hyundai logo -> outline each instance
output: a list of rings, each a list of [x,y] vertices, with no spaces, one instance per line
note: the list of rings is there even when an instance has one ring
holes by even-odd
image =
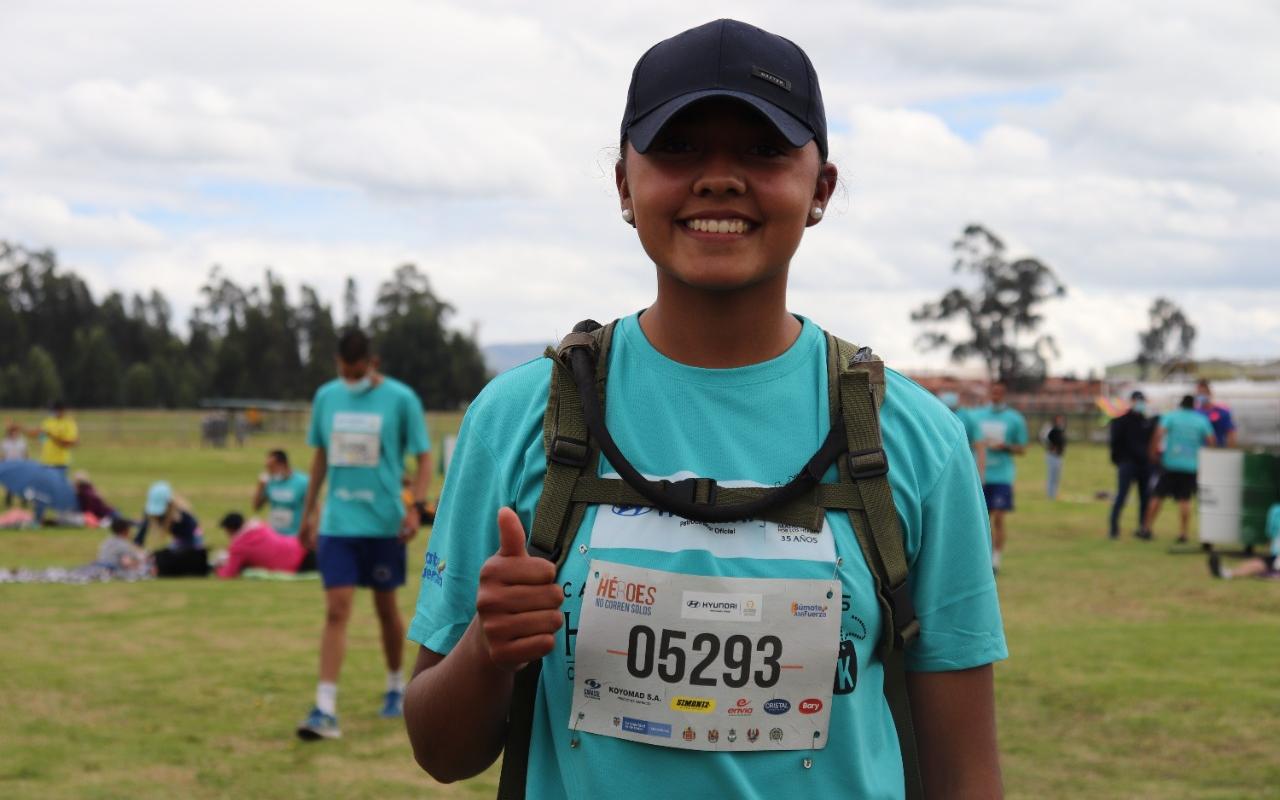
[[[614,505],[612,508],[612,513],[619,516],[632,517],[639,516],[650,512],[652,509],[646,506],[622,505]]]

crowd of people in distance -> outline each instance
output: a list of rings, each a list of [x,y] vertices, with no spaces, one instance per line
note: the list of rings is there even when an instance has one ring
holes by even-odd
[[[1214,401],[1209,381],[1198,380],[1195,394],[1182,397],[1176,409],[1160,414],[1151,414],[1143,391],[1132,391],[1127,410],[1108,422],[1110,459],[1116,470],[1116,486],[1110,507],[1107,534],[1111,540],[1120,539],[1120,520],[1129,496],[1135,489],[1138,496],[1134,537],[1147,542],[1155,538],[1154,527],[1166,500],[1172,500],[1178,508],[1178,532],[1175,544],[1190,544],[1191,503],[1197,491],[1200,454],[1203,448],[1235,447],[1238,430],[1229,408]],[[998,571],[1008,537],[1006,516],[1013,511],[1014,456],[1023,455],[1027,444],[1026,418],[1005,403],[1006,387],[998,383],[990,385],[987,405],[962,408],[956,392],[943,392],[938,397],[955,412],[965,426],[982,481],[991,521],[993,569]],[[1280,504],[1275,505],[1268,516],[1267,529],[1272,552],[1230,568],[1224,565],[1220,553],[1208,553],[1210,574],[1223,578],[1250,576],[1280,577],[1277,557],[1280,553]],[[1068,441],[1065,416],[1056,413],[1040,433],[1046,460],[1046,498],[1057,500]]]

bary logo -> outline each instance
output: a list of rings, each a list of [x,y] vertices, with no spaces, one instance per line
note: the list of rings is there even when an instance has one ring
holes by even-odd
[[[798,704],[798,711],[802,714],[812,714],[820,712],[824,705],[822,701],[816,698],[810,698],[802,701]]]
[[[786,699],[775,699],[767,700],[763,705],[764,710],[769,714],[774,715],[784,714],[790,710],[791,704]]]

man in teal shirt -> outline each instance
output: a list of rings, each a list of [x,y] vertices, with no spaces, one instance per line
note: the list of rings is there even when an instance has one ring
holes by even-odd
[[[315,449],[299,538],[304,547],[314,550],[325,590],[326,620],[321,645],[319,681],[315,706],[296,732],[306,741],[340,737],[336,711],[337,683],[345,650],[346,630],[356,586],[372,588],[388,674],[382,717],[401,717],[404,682],[401,667],[405,629],[396,601],[396,589],[405,583],[406,543],[417,534],[431,471],[428,436],[421,403],[412,388],[381,374],[369,338],[354,328],[343,334],[338,343],[338,378],[318,388],[314,399],[307,443]],[[405,458],[411,455],[417,460],[411,491],[414,503],[407,508],[400,497]],[[329,489],[322,516],[317,513],[320,489],[328,481]]]
[[[264,506],[268,507],[267,523],[278,533],[293,536],[297,534],[300,524],[309,482],[307,476],[291,469],[287,453],[283,450],[273,450],[268,453],[264,472],[259,478],[252,506],[256,512]]]
[[[1180,519],[1178,543],[1187,543],[1191,510],[1190,502],[1197,488],[1198,455],[1201,446],[1215,446],[1215,432],[1212,424],[1205,415],[1195,411],[1195,397],[1188,395],[1182,398],[1179,408],[1162,416],[1151,444],[1151,461],[1160,460],[1161,472],[1156,484],[1154,495],[1148,506],[1145,526],[1140,538],[1153,539],[1153,526],[1165,497],[1173,497],[1178,504]]]
[[[974,410],[971,417],[981,433],[981,439],[985,447],[985,466],[982,477],[984,494],[989,512],[992,531],[992,568],[998,572],[1006,539],[1005,515],[1014,510],[1014,493],[1015,465],[1012,456],[1024,454],[1028,438],[1027,427],[1023,415],[1006,404],[1007,387],[1002,382],[994,382],[989,389],[990,405]]]

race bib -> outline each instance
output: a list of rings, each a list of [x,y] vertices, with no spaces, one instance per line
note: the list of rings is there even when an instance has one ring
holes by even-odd
[[[376,467],[379,463],[381,437],[382,417],[377,414],[342,412],[334,414],[333,423],[328,454],[330,463],[334,466],[345,467]]]
[[[674,748],[736,751],[821,749],[825,748],[833,687],[832,667],[838,652],[841,592],[838,580],[760,579],[695,576],[592,560],[577,634],[574,696],[568,725],[571,729]]]
[[[293,508],[281,507],[270,508],[268,515],[268,523],[270,527],[277,531],[282,531],[290,529],[293,524],[295,514]]]
[[[981,424],[981,429],[984,441],[990,445],[999,445],[1006,443],[1007,427],[1007,423],[1000,421],[983,421]]]

